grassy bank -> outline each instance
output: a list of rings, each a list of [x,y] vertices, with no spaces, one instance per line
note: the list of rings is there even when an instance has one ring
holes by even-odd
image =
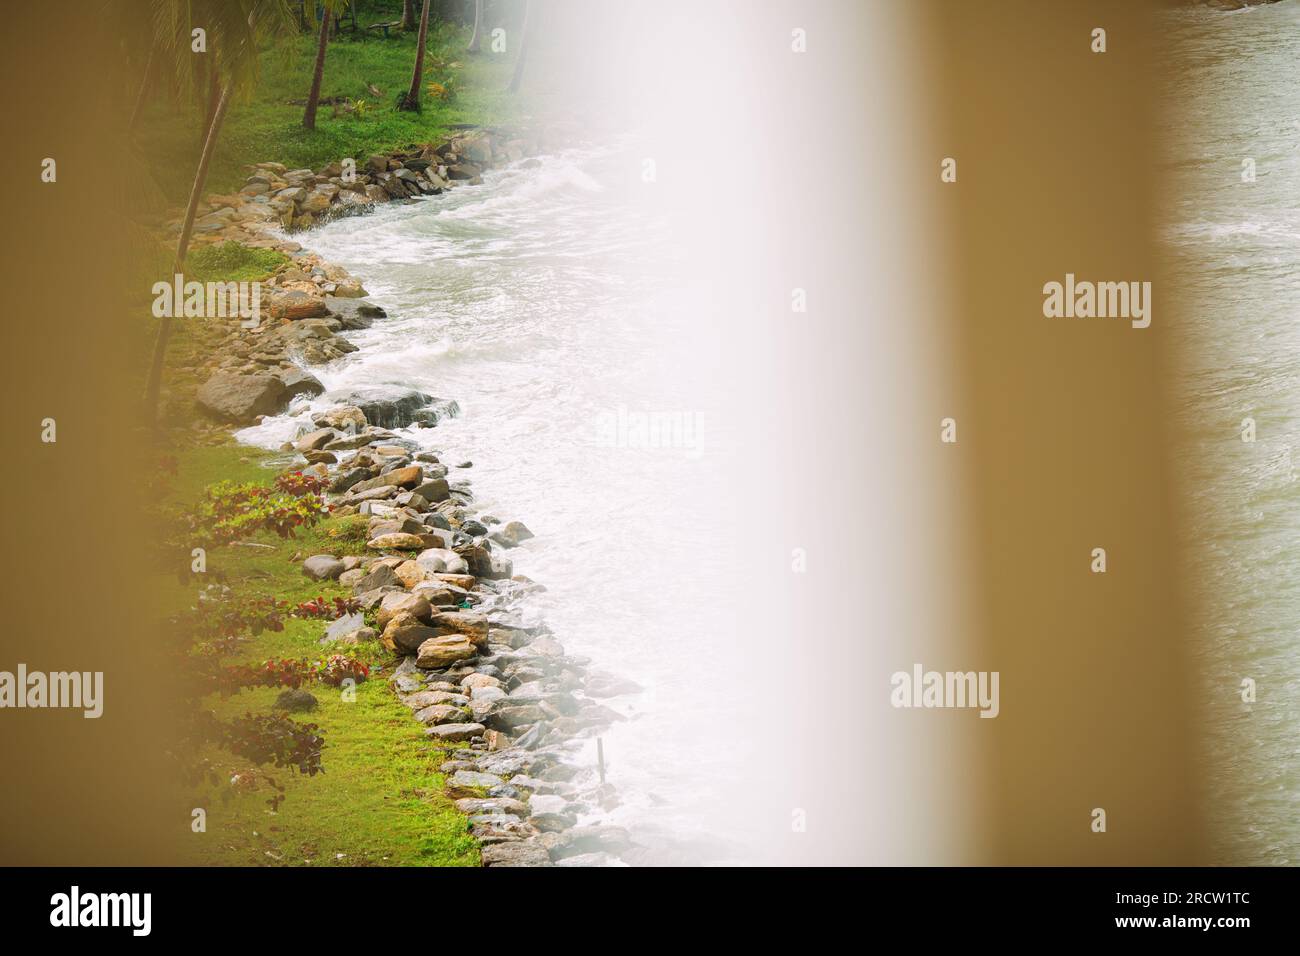
[[[282,38],[260,51],[257,89],[249,102],[236,103],[229,111],[209,173],[208,192],[227,192],[239,188],[247,174],[244,166],[261,161],[280,161],[291,168],[318,167],[349,156],[363,161],[368,155],[441,138],[455,123],[490,125],[508,121],[514,101],[504,90],[513,64],[513,54],[466,53],[469,30],[445,20],[430,24],[421,94],[422,110],[417,113],[396,110],[395,101],[409,87],[416,55],[416,34],[390,30],[390,36],[365,29],[369,24],[400,18],[400,2],[393,9],[363,9],[358,16],[360,28],[354,35],[348,26],[328,44],[321,98],[343,97],[364,103],[360,111],[336,113],[331,105],[321,105],[314,132],[302,128],[303,106],[310,85],[317,41],[314,34]],[[158,104],[145,116],[138,137],[143,152],[152,159],[153,177],[169,202],[178,206],[186,200],[198,157],[204,120],[201,109],[176,110],[170,105]],[[445,93],[429,92],[429,84],[435,84]]]
[[[215,749],[209,752],[223,779],[201,797],[207,812],[207,832],[195,835],[193,863],[220,865],[478,865],[478,847],[466,831],[466,822],[442,791],[444,780],[438,769],[448,752],[427,742],[409,710],[398,701],[387,682],[392,657],[377,646],[345,648],[348,654],[381,669],[356,687],[355,700],[349,702],[338,688],[318,685],[308,687],[320,703],[316,710],[295,719],[318,724],[324,740],[323,773],[309,778],[287,770],[271,771],[285,789],[285,799],[273,813],[266,802],[273,791],[246,761]],[[288,540],[266,531],[209,553],[207,574],[191,579],[200,583],[220,580],[241,598],[271,595],[292,604],[346,593],[336,582],[312,582],[301,573],[301,558],[319,552],[340,554],[364,552],[364,536],[356,534],[358,518],[330,518]],[[271,484],[277,471],[262,466],[266,454],[235,445],[182,450],[163,503],[176,509],[192,506],[207,486],[223,480]],[[318,643],[326,625],[321,621],[289,618],[282,632],[265,632],[242,643],[224,662],[256,664],[271,658],[322,658],[333,652]],[[254,688],[223,698],[214,694],[204,703],[222,718],[271,711],[279,688]],[[156,587],[166,613],[193,603],[196,584],[179,585],[174,577],[160,575]]]

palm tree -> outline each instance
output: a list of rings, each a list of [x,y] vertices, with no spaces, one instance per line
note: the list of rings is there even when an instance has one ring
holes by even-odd
[[[475,12],[473,33],[467,49],[468,52],[475,53],[480,52],[482,15],[483,14],[484,0],[475,0],[474,7]]]
[[[528,0],[524,0],[524,10],[519,47],[514,70],[507,88],[508,92],[513,94],[518,90],[523,74],[526,60],[528,36],[530,4]]]
[[[308,130],[314,130],[317,110],[323,78],[323,73],[329,35],[330,11],[328,2],[320,5],[320,26],[317,52],[312,82],[307,101],[302,125]]]
[[[287,0],[151,0],[151,19],[154,31],[153,53],[172,69],[179,82],[187,84],[192,73],[191,30],[200,25],[206,30],[211,71],[219,78],[219,93],[210,118],[175,251],[173,272],[182,272],[211,160],[232,98],[237,92],[251,88],[257,76],[257,36],[262,32],[278,32],[296,28],[296,19]],[[163,317],[158,330],[145,393],[145,411],[149,421],[155,424],[166,346],[171,330],[171,317]]]
[[[430,7],[430,0],[423,0],[417,47],[416,59],[410,88],[403,100],[399,102],[398,108],[402,110],[414,111],[419,110],[419,94],[423,71],[423,65]]]

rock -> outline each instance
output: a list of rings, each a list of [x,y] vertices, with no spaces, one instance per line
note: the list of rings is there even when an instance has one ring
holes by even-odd
[[[405,705],[416,711],[435,705],[449,705],[455,707],[468,706],[468,700],[462,695],[451,692],[438,690],[421,690],[403,699]],[[420,682],[414,681],[417,688],[423,686]]]
[[[421,650],[423,645],[439,636],[438,631],[421,623],[416,617],[404,611],[391,617],[382,631],[381,640],[384,646],[398,654],[406,655],[416,653]],[[421,661],[416,662],[421,666],[425,666]]]
[[[424,548],[425,542],[421,536],[400,532],[380,535],[367,542],[367,548],[379,550],[418,550]]]
[[[631,849],[633,845],[625,829],[615,826],[601,826],[575,827],[565,832],[551,849],[551,856],[556,859],[561,859],[587,853],[604,852],[617,855]]]
[[[305,395],[312,397],[322,394],[325,390],[323,385],[316,377],[305,371],[296,367],[291,369],[283,369],[275,373],[285,385],[285,398],[287,402],[300,395]]]
[[[584,688],[585,693],[591,698],[606,698],[641,692],[642,688],[635,682],[600,673],[589,673]]]
[[[333,428],[322,428],[303,435],[294,444],[295,451],[304,452],[319,450],[337,435]]]
[[[324,639],[328,641],[337,640],[365,626],[365,619],[361,612],[347,614],[334,620],[327,626]]]
[[[441,724],[468,722],[469,718],[464,712],[457,707],[447,704],[432,704],[415,712],[415,718],[422,723]]]
[[[380,637],[379,632],[367,626],[361,626],[344,634],[337,638],[338,643],[349,645],[357,645],[376,641]],[[332,640],[327,636],[321,640],[322,645],[328,643]]]
[[[491,534],[491,539],[506,547],[515,547],[523,541],[534,537],[533,533],[522,523],[517,521],[510,521],[503,528]]]
[[[415,489],[423,480],[423,470],[418,464],[404,467],[399,467],[386,472],[380,476],[385,483],[406,489]]]
[[[554,865],[560,867],[578,867],[585,868],[618,866],[623,865],[615,858],[605,853],[597,852],[595,853],[586,853],[560,859]]]
[[[258,416],[275,414],[284,408],[287,399],[286,386],[278,376],[265,373],[243,374],[224,370],[215,372],[199,389],[196,396],[197,405],[207,414],[224,422],[240,426],[252,425]]]
[[[425,581],[427,573],[416,561],[405,561],[393,570],[405,588],[413,589]],[[426,599],[433,603],[451,603],[448,601],[439,601],[431,594],[425,594]]]
[[[503,683],[497,678],[486,674],[479,673],[475,673],[466,676],[460,682],[462,687],[469,689],[484,688],[484,687],[501,688]]]
[[[363,412],[358,407],[343,405],[314,416],[313,420],[315,424],[325,427],[331,427],[341,431],[360,431],[365,429],[368,423]]]
[[[552,866],[550,856],[544,847],[532,840],[519,840],[499,843],[483,847],[481,853],[483,865],[487,867],[506,866],[514,867],[521,866]]]
[[[415,421],[414,415],[417,410],[427,407],[434,400],[432,396],[415,391],[410,391],[396,398],[386,398],[366,399],[354,396],[347,402],[361,410],[370,424],[389,429],[407,427]]]
[[[453,551],[439,548],[431,548],[421,552],[415,559],[419,566],[431,573],[465,574],[469,570],[469,566],[465,559]]]
[[[353,586],[354,593],[363,594],[381,587],[400,587],[400,581],[391,568],[386,565],[376,565]]]
[[[528,806],[517,799],[503,797],[489,798],[477,798],[469,797],[456,800],[455,805],[458,811],[467,815],[494,814],[508,814],[522,818],[528,815]]]
[[[461,770],[455,773],[448,781],[449,786],[468,788],[481,788],[485,789],[503,784],[505,780],[494,774],[476,771]]]
[[[338,579],[340,584],[350,588],[355,588],[356,585],[367,577],[367,572],[360,568],[354,568],[343,572]]]
[[[315,710],[318,706],[318,700],[309,692],[300,688],[296,688],[283,691],[278,695],[274,704],[274,709],[295,712],[305,712]]]
[[[427,728],[425,732],[426,736],[444,742],[456,742],[467,741],[476,736],[482,735],[485,729],[482,725],[475,723],[454,723],[437,725]]]
[[[457,632],[466,636],[475,644],[482,647],[487,645],[488,625],[487,618],[481,613],[462,611],[451,613],[438,613],[431,622],[434,627],[441,630],[446,629]]]
[[[417,649],[417,666],[426,669],[441,669],[457,662],[477,656],[478,648],[464,635],[457,634],[434,637],[424,641]]]
[[[321,317],[329,315],[329,310],[322,297],[295,290],[271,296],[270,313],[273,318],[296,320]]]
[[[432,478],[417,485],[413,488],[413,492],[432,504],[447,500],[450,496],[450,491],[448,483],[443,477]]]
[[[376,616],[376,623],[382,630],[399,614],[404,613],[423,623],[429,622],[432,616],[432,608],[424,596],[395,592],[384,596],[380,603]]]
[[[512,577],[512,565],[508,559],[498,558],[482,546],[474,545],[458,549],[457,553],[466,561],[470,573],[479,578],[496,579],[502,579]]]
[[[331,295],[327,295],[324,300],[331,313],[338,316],[342,321],[346,329],[352,330],[369,328],[375,318],[381,318],[387,315],[384,309],[359,297]]]
[[[303,573],[314,580],[330,580],[337,579],[344,571],[343,562],[332,555],[314,555],[303,562]]]

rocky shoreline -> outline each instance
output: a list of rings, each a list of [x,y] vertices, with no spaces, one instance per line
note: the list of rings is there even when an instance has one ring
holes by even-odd
[[[320,643],[339,647],[378,642],[395,656],[389,684],[432,740],[449,745],[441,769],[488,866],[612,865],[636,852],[622,827],[579,823],[618,805],[618,795],[593,769],[565,761],[575,742],[623,718],[600,700],[637,690],[629,683],[588,671],[588,661],[569,655],[544,625],[526,625],[519,613],[522,599],[542,587],[514,571],[509,552],[533,535],[523,523],[475,513],[469,480],[453,477],[442,451],[427,451],[393,429],[435,427],[441,418],[459,413],[456,403],[411,390],[400,394],[354,395],[312,416],[312,427],[281,448],[292,470],[320,480],[333,515],[363,523],[367,555],[313,554],[304,559],[303,574],[349,588],[362,608],[331,623]],[[333,216],[363,213],[384,201],[404,201],[478,183],[483,170],[537,153],[537,140],[496,130],[461,131],[445,143],[371,158],[352,178],[337,163],[315,172],[259,163],[237,195],[212,197],[196,226],[197,243],[231,240],[287,253],[293,261],[264,284],[267,317],[252,329],[232,322],[195,397],[199,409],[224,425],[247,426],[325,391],[305,367],[327,363],[358,349],[342,336],[386,317],[357,280],[280,233],[306,229]]]

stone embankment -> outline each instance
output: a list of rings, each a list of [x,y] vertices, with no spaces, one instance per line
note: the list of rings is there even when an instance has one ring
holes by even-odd
[[[390,685],[431,739],[447,746],[443,770],[451,793],[481,846],[484,865],[596,865],[613,863],[633,849],[625,830],[610,825],[578,825],[617,805],[618,797],[592,770],[567,760],[576,738],[597,733],[621,716],[600,701],[637,690],[634,685],[589,670],[586,661],[569,655],[547,627],[523,623],[520,601],[541,586],[514,572],[511,552],[533,535],[523,523],[476,513],[468,480],[456,477],[443,455],[393,430],[436,427],[439,420],[458,411],[455,402],[410,390],[379,398],[350,396],[312,415],[311,425],[280,450],[297,458],[290,468],[322,479],[334,514],[364,528],[367,555],[315,554],[303,561],[303,574],[349,587],[362,609],[331,623],[321,641],[333,647],[378,642],[394,656]],[[479,183],[481,173],[496,164],[524,161],[536,148],[530,139],[487,129],[461,132],[444,144],[371,158],[352,175],[338,162],[315,172],[259,163],[237,194],[211,197],[195,229],[198,243],[229,240],[288,253],[292,263],[265,283],[263,321],[248,329],[235,321],[215,349],[195,401],[208,416],[228,425],[245,426],[282,412],[302,396],[319,397],[325,389],[308,369],[357,351],[344,335],[387,317],[356,279],[288,237],[336,215],[354,215],[389,201],[408,201]]]

